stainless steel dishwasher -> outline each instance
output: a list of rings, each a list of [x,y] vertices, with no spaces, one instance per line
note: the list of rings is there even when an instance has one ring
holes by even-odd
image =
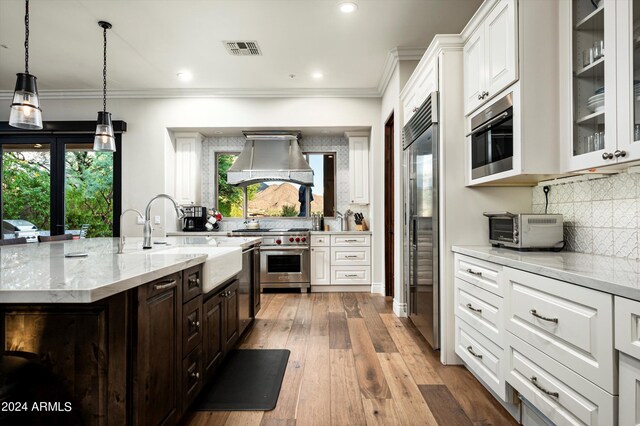
[[[238,277],[239,281],[238,299],[239,307],[239,335],[241,335],[254,318],[253,298],[254,264],[254,254],[258,249],[259,246],[253,246],[242,250],[242,269]]]

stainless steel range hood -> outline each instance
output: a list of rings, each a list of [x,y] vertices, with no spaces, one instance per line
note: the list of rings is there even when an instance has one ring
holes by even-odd
[[[239,186],[245,186],[266,181],[284,181],[313,186],[313,171],[302,154],[298,141],[301,136],[301,132],[289,131],[248,131],[243,133],[247,140],[242,152],[227,172],[227,182],[232,185]]]

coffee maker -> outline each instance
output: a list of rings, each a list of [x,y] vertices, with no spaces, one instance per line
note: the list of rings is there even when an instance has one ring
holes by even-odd
[[[203,206],[187,206],[182,208],[185,213],[183,219],[183,231],[188,232],[197,232],[206,231],[207,215],[207,208]]]

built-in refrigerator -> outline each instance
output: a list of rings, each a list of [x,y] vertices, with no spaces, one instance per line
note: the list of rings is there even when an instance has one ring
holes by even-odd
[[[404,237],[405,245],[405,278],[408,282],[408,313],[411,320],[434,349],[440,348],[439,322],[439,293],[438,242],[439,232],[438,209],[438,174],[439,154],[437,123],[438,95],[435,91],[426,100],[415,113],[403,129],[405,208]]]

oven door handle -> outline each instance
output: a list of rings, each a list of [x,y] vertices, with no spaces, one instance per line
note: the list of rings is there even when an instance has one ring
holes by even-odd
[[[470,133],[466,134],[466,138],[467,137],[471,136],[491,127],[493,124],[509,116],[509,112],[506,111],[490,120],[484,124],[471,131]]]
[[[261,248],[261,252],[278,251],[308,251],[310,247],[290,247],[284,246],[268,247],[262,246]]]
[[[504,212],[485,212],[482,214],[486,217],[491,218],[507,218],[512,219],[516,217],[517,217],[517,215],[506,211]]]

